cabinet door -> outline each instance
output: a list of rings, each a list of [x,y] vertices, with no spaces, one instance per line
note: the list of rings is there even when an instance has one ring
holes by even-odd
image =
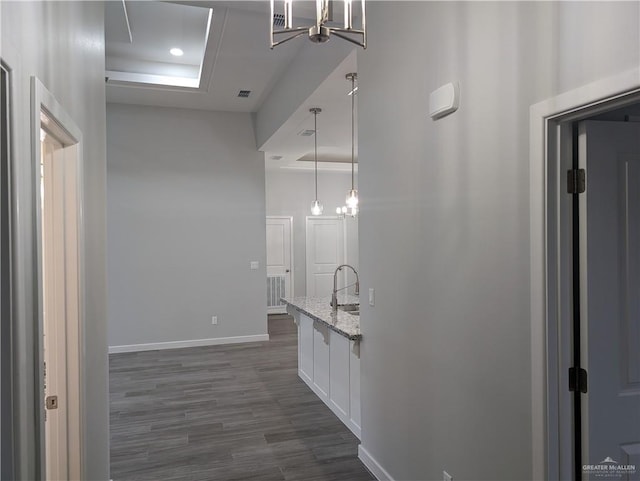
[[[314,336],[313,343],[313,359],[314,369],[313,382],[317,392],[320,397],[324,397],[323,401],[328,402],[330,390],[329,386],[330,360],[329,337],[329,330],[327,326],[319,323],[315,323],[313,331]]]
[[[309,383],[313,382],[314,370],[313,372],[314,362],[314,357],[313,353],[314,343],[314,335],[313,320],[301,313],[299,315],[299,336],[298,340],[299,344],[299,374]]]
[[[350,381],[350,420],[358,432],[361,426],[361,413],[360,390],[360,346],[359,342],[349,341],[350,346],[349,355]]]
[[[349,393],[350,389],[350,376],[349,357],[350,343],[348,339],[334,331],[330,331],[330,356],[331,360],[330,379],[330,401],[333,407],[338,410],[344,422],[348,420],[350,407]]]

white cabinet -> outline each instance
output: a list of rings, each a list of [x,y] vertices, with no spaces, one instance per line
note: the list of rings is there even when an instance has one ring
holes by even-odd
[[[308,384],[313,382],[314,372],[313,346],[314,340],[314,336],[313,321],[306,316],[300,316],[298,323],[298,368],[300,377]]]
[[[361,434],[360,419],[360,341],[353,341],[330,329],[326,324],[314,320],[297,310],[291,309],[289,311],[294,317],[298,326],[298,368],[299,376],[359,439]]]
[[[323,400],[326,404],[328,402],[330,389],[329,385],[330,371],[330,361],[329,330],[327,326],[321,323],[315,322],[313,332],[313,383],[317,393]]]
[[[350,360],[349,366],[350,370],[350,422],[360,433],[361,419],[360,384],[360,343],[356,341],[349,341],[350,347],[350,352],[349,356]]]
[[[348,417],[350,410],[350,381],[349,350],[349,340],[345,337],[331,330],[330,335],[330,354],[331,363],[330,378],[331,406],[334,411],[338,409],[341,416]]]

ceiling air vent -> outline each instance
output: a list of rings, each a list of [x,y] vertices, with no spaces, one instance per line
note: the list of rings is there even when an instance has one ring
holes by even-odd
[[[285,23],[285,15],[283,14],[274,14],[273,17],[273,23],[274,27],[284,27]]]
[[[240,90],[237,96],[243,98],[247,98],[250,96],[251,92],[250,90]]]
[[[280,155],[274,155],[270,157],[270,159],[275,160],[280,160],[284,157]]]
[[[313,129],[305,129],[298,133],[298,135],[307,137],[309,136],[313,136],[315,132]]]

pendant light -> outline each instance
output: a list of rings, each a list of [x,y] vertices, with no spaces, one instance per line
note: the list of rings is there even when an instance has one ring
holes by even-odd
[[[357,73],[350,73],[346,75],[346,79],[351,81],[352,87],[350,94],[351,98],[351,175],[351,189],[348,193],[346,199],[346,206],[353,212],[352,216],[356,214],[359,201],[358,196],[358,192],[355,188],[355,176],[354,172],[355,166],[355,121],[354,117],[355,105],[355,97],[356,91],[355,82],[357,78]]]
[[[317,114],[321,112],[320,108],[315,107],[309,110],[314,114],[314,159],[315,181],[315,199],[312,203],[311,207],[311,211],[312,215],[317,216],[322,215],[323,211],[323,205],[319,202],[318,197],[318,185],[317,154]]]

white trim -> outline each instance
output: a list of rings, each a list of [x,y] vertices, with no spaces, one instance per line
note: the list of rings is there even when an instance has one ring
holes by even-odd
[[[359,444],[358,449],[358,457],[360,460],[379,481],[395,481],[393,477],[383,468],[363,446]]]
[[[260,335],[253,335],[215,338],[164,342],[136,344],[115,346],[109,346],[109,354],[132,352],[137,352],[155,350],[160,350],[182,348],[240,343],[259,342],[269,341],[269,334],[262,334]]]
[[[35,394],[39,406],[44,405],[43,339],[42,256],[42,218],[40,192],[40,174],[41,148],[40,131],[42,123],[41,113],[43,109],[56,124],[47,126],[64,140],[65,150],[76,158],[75,172],[77,217],[75,226],[77,238],[77,304],[77,326],[66,326],[71,329],[67,346],[67,359],[77,359],[77,366],[72,362],[67,364],[67,369],[71,376],[71,380],[77,379],[77,385],[68,387],[69,413],[77,412],[77,418],[68,414],[68,444],[69,476],[84,479],[86,470],[85,462],[86,396],[84,389],[86,376],[85,363],[85,311],[86,303],[85,280],[84,194],[83,185],[83,136],[81,130],[56,98],[37,77],[32,76],[30,81],[31,93],[31,163],[34,173],[32,179],[35,196],[35,230],[36,236],[35,271],[36,296],[37,306],[35,314],[37,320],[35,336],[38,346],[35,356]],[[45,454],[45,434],[44,417],[38,409],[34,415],[38,428],[36,443],[40,446],[40,460],[42,473],[46,465]]]
[[[267,215],[265,219],[272,219],[289,220],[290,224],[290,288],[289,297],[295,297],[295,281],[294,274],[295,270],[294,261],[294,233],[293,231],[294,227],[293,222],[295,217],[291,216]]]
[[[562,300],[558,295],[558,285],[559,262],[555,255],[549,256],[549,240],[554,242],[558,235],[557,226],[548,222],[550,209],[558,211],[559,205],[548,203],[556,185],[549,185],[549,179],[554,177],[552,169],[557,169],[561,154],[558,150],[560,139],[554,138],[551,143],[547,135],[553,135],[559,124],[559,117],[584,116],[586,109],[597,110],[599,106],[632,94],[640,89],[640,68],[634,68],[614,76],[602,79],[530,106],[530,282],[532,409],[532,479],[559,479],[559,466],[549,458],[559,459],[560,428],[558,424],[551,425],[548,420],[557,418],[557,413],[547,411],[558,409],[558,400],[549,398],[547,387],[553,385],[556,391],[560,381],[558,366],[558,352],[551,348],[558,343],[558,328],[557,319]],[[554,183],[562,182],[556,175]],[[555,292],[550,291],[550,283]]]

